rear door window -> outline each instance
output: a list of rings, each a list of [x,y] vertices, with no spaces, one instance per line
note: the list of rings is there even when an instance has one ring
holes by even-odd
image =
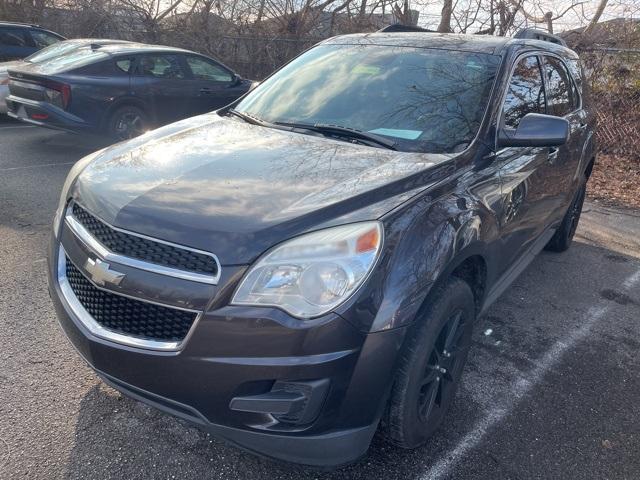
[[[575,93],[571,80],[567,70],[559,59],[555,57],[545,56],[545,85],[546,89],[548,113],[551,115],[562,117],[576,109]]]
[[[573,82],[572,82],[574,94],[574,110],[580,107],[581,98],[583,94],[583,72],[579,60],[575,59],[568,59],[566,62],[570,75],[572,78]]]
[[[25,29],[11,28],[0,28],[0,44],[3,45],[17,47],[27,47],[32,46],[29,38],[27,34]]]
[[[206,80],[218,82],[223,82],[227,83],[233,81],[233,75],[228,70],[217,64],[201,57],[189,56],[187,59],[187,63],[194,78],[202,80]]]
[[[179,56],[175,55],[144,55],[140,58],[137,70],[137,75],[162,79],[181,79],[185,78],[185,74],[180,64]]]
[[[534,55],[519,60],[515,67],[508,88],[503,108],[504,127],[516,129],[521,119],[528,113],[545,113],[545,94],[543,86],[542,75],[538,57]]]

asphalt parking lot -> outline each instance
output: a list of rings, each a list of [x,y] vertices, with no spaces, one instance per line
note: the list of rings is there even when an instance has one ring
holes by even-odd
[[[257,458],[228,446],[180,421],[126,398],[102,384],[74,352],[59,329],[47,294],[45,248],[59,192],[67,172],[75,161],[99,147],[96,141],[0,120],[0,327],[4,335],[0,355],[0,478],[143,479],[406,479],[528,479],[533,478],[640,479],[640,212],[604,208],[589,202],[574,245],[564,254],[542,253],[478,324],[462,388],[443,428],[427,445],[415,451],[401,451],[376,436],[368,456],[355,465],[333,472],[304,469]]]

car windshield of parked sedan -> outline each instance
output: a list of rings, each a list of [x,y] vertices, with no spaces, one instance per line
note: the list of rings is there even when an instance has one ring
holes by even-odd
[[[328,124],[351,128],[392,139],[399,150],[436,153],[457,152],[464,150],[476,135],[485,112],[499,61],[499,57],[487,54],[422,48],[368,45],[331,45],[318,46],[294,60],[260,85],[236,106],[235,110],[270,123],[280,122],[311,125]]]

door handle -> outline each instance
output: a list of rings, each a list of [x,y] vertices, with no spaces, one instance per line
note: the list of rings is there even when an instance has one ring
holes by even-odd
[[[200,91],[200,93],[205,94],[211,94],[214,92],[211,89],[207,88],[201,88]]]

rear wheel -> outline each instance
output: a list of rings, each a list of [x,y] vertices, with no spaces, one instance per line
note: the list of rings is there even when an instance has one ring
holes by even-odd
[[[570,246],[579,222],[586,193],[586,180],[577,193],[560,226],[551,239],[545,247],[546,250],[557,252],[562,252],[567,250]]]
[[[149,125],[147,117],[143,110],[134,106],[124,106],[115,110],[109,119],[108,128],[109,135],[118,140],[124,140],[136,137],[142,134],[148,129]]]
[[[400,361],[397,377],[391,392],[387,414],[382,425],[383,432],[393,443],[405,448],[415,448],[424,443],[436,430],[441,424],[455,396],[470,346],[475,314],[474,296],[468,284],[458,278],[451,278],[444,285],[440,286],[422,312],[411,332]]]

